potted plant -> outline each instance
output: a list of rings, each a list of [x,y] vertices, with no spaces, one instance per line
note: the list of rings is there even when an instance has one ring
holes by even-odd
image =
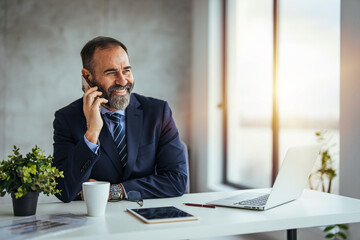
[[[309,183],[310,189],[315,190],[322,189],[320,190],[324,192],[331,193],[332,184],[334,179],[337,175],[336,170],[333,166],[333,158],[331,153],[331,149],[336,145],[331,143],[332,135],[326,130],[322,130],[315,133],[318,142],[322,145],[322,149],[320,153],[320,157],[321,163],[319,167],[309,176]],[[323,231],[327,234],[324,238],[336,240],[341,239],[347,239],[348,228],[349,228],[347,224],[336,224],[325,227]]]
[[[40,149],[36,144],[32,151],[23,156],[19,152],[19,148],[14,145],[13,155],[9,155],[7,161],[3,160],[0,165],[0,196],[2,197],[7,193],[11,194],[13,204],[14,216],[25,216],[34,215],[36,211],[38,196],[41,192],[47,195],[52,194],[60,193],[60,190],[56,189],[57,181],[56,183],[55,178],[64,177],[63,172],[52,166],[52,156],[44,156],[44,151]]]

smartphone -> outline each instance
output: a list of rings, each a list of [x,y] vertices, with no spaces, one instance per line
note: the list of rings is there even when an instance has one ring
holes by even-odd
[[[86,89],[86,86],[89,86],[90,88],[92,87],[83,76],[81,76],[82,90],[84,93]],[[109,107],[110,107],[110,104],[108,103],[102,103],[105,105]]]
[[[89,86],[90,88],[90,86],[86,80],[82,75],[81,77],[82,87],[82,91],[85,92],[86,88],[86,86]]]

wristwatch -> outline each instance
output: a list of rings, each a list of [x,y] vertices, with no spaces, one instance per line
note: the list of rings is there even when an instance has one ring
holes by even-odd
[[[120,184],[111,184],[110,187],[110,201],[120,201],[123,197],[123,192],[122,188]]]

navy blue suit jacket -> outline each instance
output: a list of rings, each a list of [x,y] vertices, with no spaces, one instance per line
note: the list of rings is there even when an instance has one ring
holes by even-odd
[[[64,178],[57,179],[58,189],[62,190],[61,195],[55,195],[64,202],[69,202],[77,198],[77,194],[81,191],[82,183],[91,178],[112,183],[122,183],[127,192],[133,190],[140,192],[143,198],[172,197],[182,195],[185,191],[187,176],[185,155],[172,114],[167,102],[143,96],[133,93],[130,99],[130,103],[126,109],[126,125],[128,164],[122,169],[115,144],[106,124],[104,124],[99,137],[100,145],[99,151],[96,155],[89,149],[84,140],[84,135],[86,131],[86,121],[83,111],[83,102],[82,98],[59,110],[55,113],[54,128],[54,165],[64,172]]]

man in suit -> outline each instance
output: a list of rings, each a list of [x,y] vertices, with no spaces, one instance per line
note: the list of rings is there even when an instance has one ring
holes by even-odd
[[[149,198],[172,197],[182,195],[185,191],[187,176],[185,155],[172,114],[167,102],[133,93],[134,79],[129,61],[127,49],[124,44],[115,39],[106,37],[98,37],[89,41],[82,49],[81,54],[83,64],[82,75],[87,83],[83,97],[56,112],[54,123],[54,165],[64,172],[64,179],[58,179],[58,189],[62,189],[61,194],[55,195],[64,202],[69,202],[75,199],[79,199],[83,182],[90,181],[107,181],[111,183],[109,199],[115,200],[126,199],[128,191],[135,191],[140,192],[142,198]]]

